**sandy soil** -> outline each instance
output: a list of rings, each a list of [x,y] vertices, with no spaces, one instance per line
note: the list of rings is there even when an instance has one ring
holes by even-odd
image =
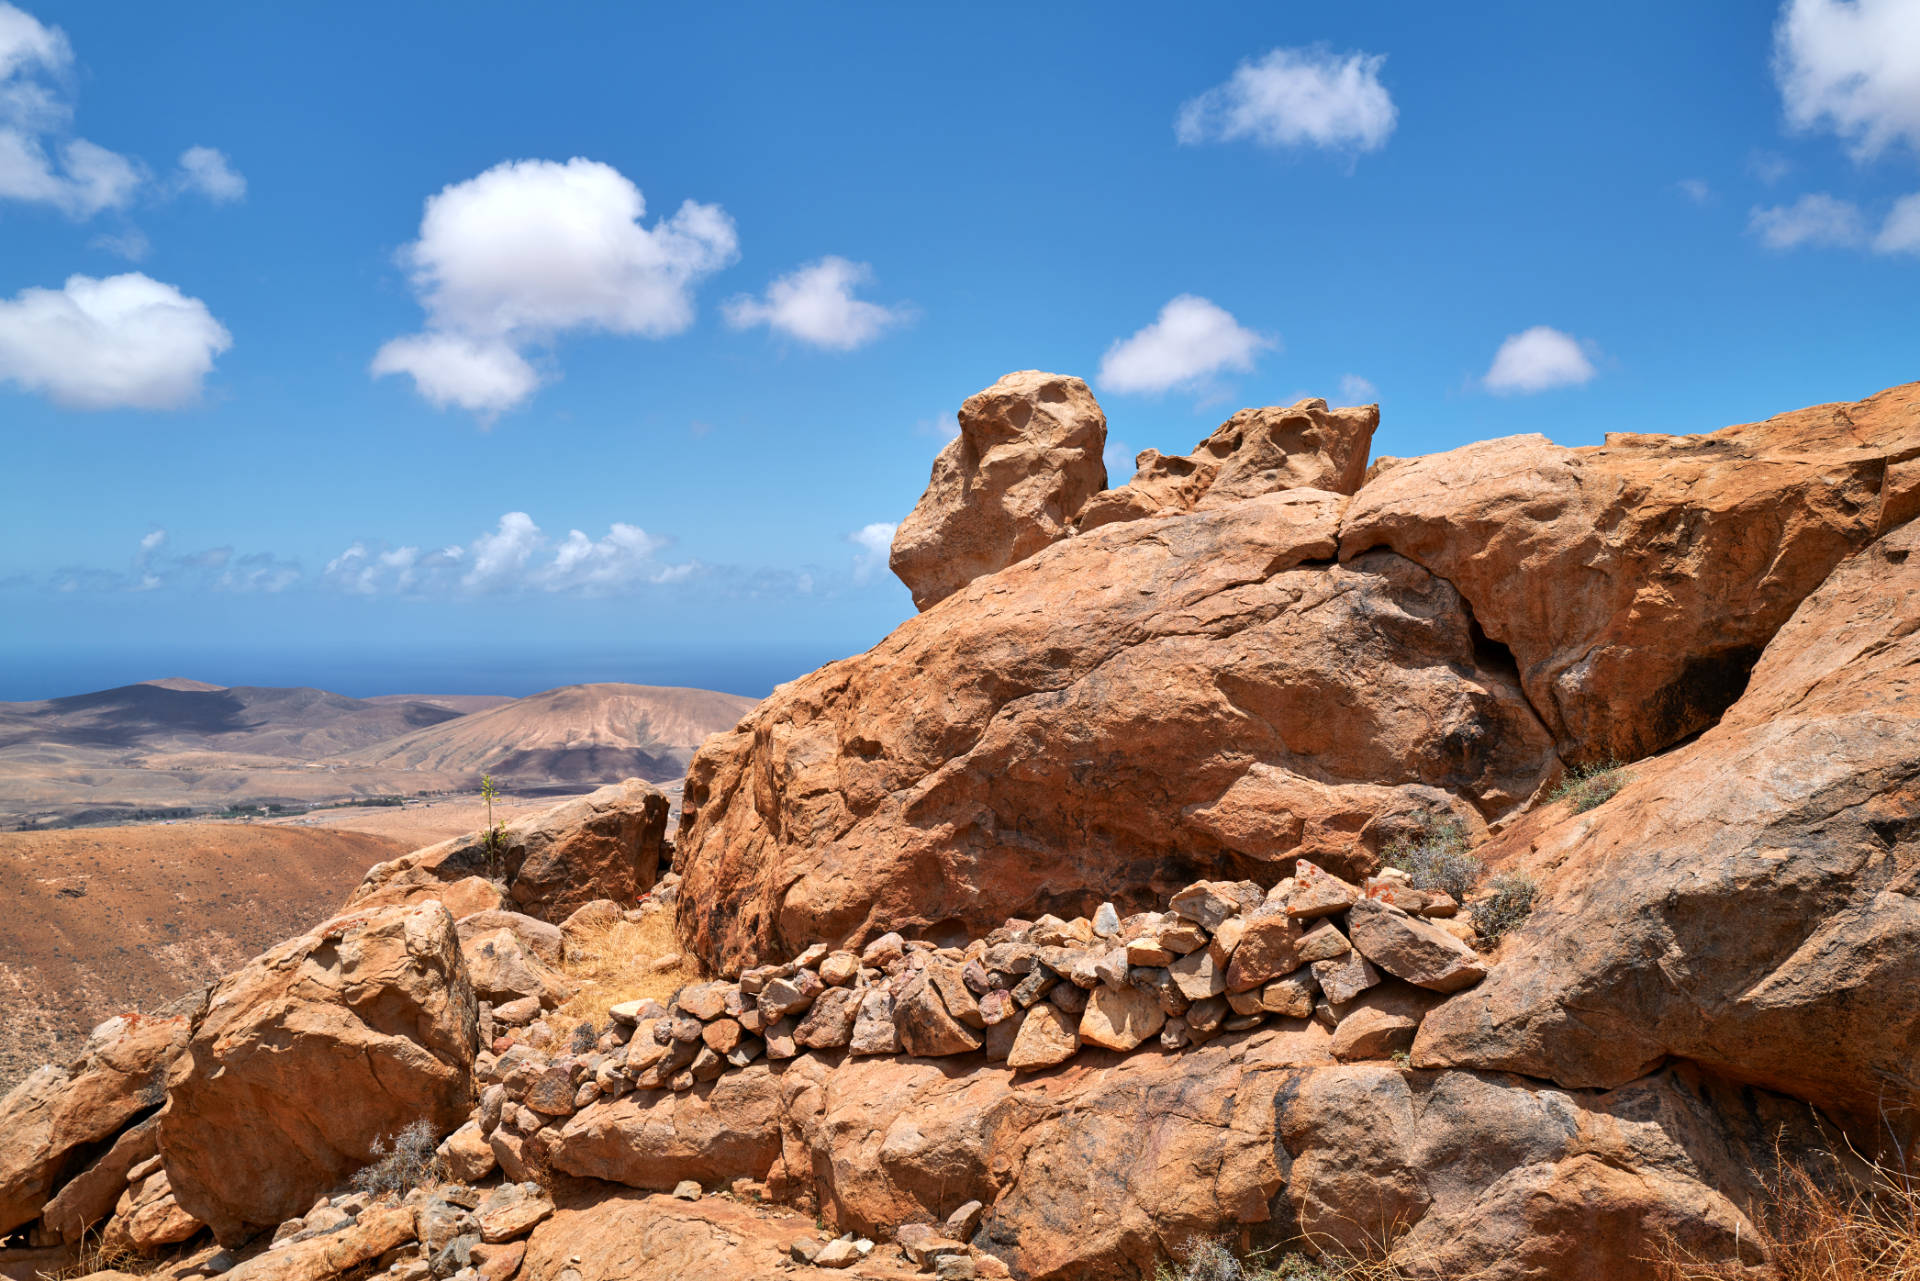
[[[228,969],[331,915],[370,865],[413,848],[413,841],[339,827],[299,828],[247,823],[183,823],[0,834],[0,971],[0,1091],[41,1062],[68,1058],[96,1022],[128,1009],[153,1010],[200,988]]]

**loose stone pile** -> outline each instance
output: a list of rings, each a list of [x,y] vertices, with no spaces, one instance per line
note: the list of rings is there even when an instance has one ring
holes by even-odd
[[[1060,1066],[1085,1046],[1128,1052],[1151,1040],[1172,1051],[1275,1019],[1318,1019],[1333,1030],[1332,1051],[1341,1060],[1378,1059],[1409,1050],[1421,1016],[1443,996],[1478,982],[1486,972],[1456,901],[1441,891],[1415,889],[1392,869],[1358,887],[1300,859],[1294,874],[1268,890],[1252,882],[1197,882],[1171,897],[1167,910],[1124,917],[1106,903],[1091,918],[1014,920],[963,948],[942,947],[889,932],[856,952],[815,944],[788,962],[747,970],[737,979],[684,986],[665,1007],[651,1000],[613,1007],[614,1023],[591,1048],[552,1056],[509,1033],[475,1065],[486,1087],[478,1116],[448,1143],[471,1157],[465,1178],[514,1163],[514,1140],[599,1101],[636,1089],[684,1091],[762,1058],[784,1061],[809,1050],[938,1057],[980,1053],[1019,1072]]]

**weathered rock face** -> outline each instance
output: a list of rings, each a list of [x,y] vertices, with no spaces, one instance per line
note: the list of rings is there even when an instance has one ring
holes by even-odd
[[[1610,434],[1602,447],[1567,449],[1538,436],[1510,437],[1401,463],[1363,487],[1346,516],[1339,546],[1344,561],[1383,546],[1442,576],[1463,594],[1487,635],[1512,650],[1528,695],[1569,760],[1639,759],[1710,725],[1740,694],[1751,666],[1771,636],[1842,558],[1920,512],[1920,384],[1909,384],[1852,404],[1823,405],[1700,436]]]
[[[1105,417],[1083,380],[1034,370],[1010,374],[964,402],[958,416],[960,435],[937,456],[926,493],[895,533],[890,566],[912,592],[916,606],[924,610],[980,576],[992,574],[1071,534],[1073,519],[1090,496],[1105,488]]]
[[[476,1048],[475,1002],[451,917],[438,902],[349,913],[268,952],[221,982],[195,1021],[192,1038],[170,1074],[159,1140],[175,1200],[228,1243],[305,1211],[318,1195],[374,1159],[374,1146],[421,1119],[444,1135],[464,1121],[473,1100],[470,1072]]]
[[[495,877],[505,880],[509,907],[555,925],[589,902],[610,898],[627,905],[656,881],[670,802],[658,789],[638,778],[598,789],[594,793],[505,825],[503,851],[495,867],[482,832],[450,840],[374,866],[346,903],[347,908],[360,909],[446,898],[457,917],[501,906],[499,901],[480,901],[469,887],[474,878]]]
[[[1669,1056],[1691,1059],[1733,1078],[1771,1086],[1847,1118],[1873,1122],[1882,1115],[1911,1135],[1920,1098],[1920,654],[1920,524],[1908,524],[1851,558],[1808,599],[1767,648],[1745,693],[1719,725],[1688,746],[1635,766],[1626,788],[1599,808],[1577,817],[1556,806],[1493,847],[1494,856],[1539,875],[1546,897],[1483,985],[1448,1002],[1427,1019],[1414,1050],[1415,1063],[1511,1069],[1574,1086],[1613,1086]]]
[[[1187,456],[1165,456],[1148,449],[1138,456],[1136,474],[1127,485],[1094,495],[1081,510],[1075,525],[1083,532],[1114,522],[1209,508],[1283,489],[1315,489],[1350,495],[1359,489],[1366,471],[1369,446],[1379,420],[1378,405],[1331,410],[1323,399],[1305,399],[1292,406],[1240,410]]]
[[[94,1029],[76,1062],[66,1068],[46,1067],[36,1071],[0,1101],[0,1236],[36,1218],[61,1185],[103,1152],[100,1145],[111,1139],[131,1120],[158,1107],[167,1064],[179,1051],[188,1031],[186,1019],[157,1019],[131,1015],[111,1019]]]
[[[1558,766],[1546,735],[1498,659],[1481,654],[1464,603],[1447,583],[1390,552],[1328,566],[1343,497],[1291,489],[1192,514],[1114,525],[1049,547],[910,620],[879,646],[781,688],[734,732],[708,741],[689,773],[677,862],[685,877],[678,925],[693,950],[729,972],[818,941],[862,940],[890,928],[986,932],[1008,915],[1085,914],[1107,896],[1124,910],[1146,906],[1201,875],[1279,879],[1281,865],[1304,853],[1352,876],[1372,862],[1372,849],[1438,811],[1475,826],[1521,802]]]

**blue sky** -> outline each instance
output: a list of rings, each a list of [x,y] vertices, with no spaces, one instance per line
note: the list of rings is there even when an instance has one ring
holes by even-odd
[[[0,698],[37,697],[154,675],[384,691],[530,690],[587,678],[706,684],[751,693],[881,638],[912,606],[871,547],[914,504],[960,400],[1012,369],[1038,367],[1086,376],[1108,413],[1118,483],[1139,448],[1184,452],[1236,408],[1312,396],[1382,402],[1376,453],[1414,454],[1524,430],[1583,445],[1611,430],[1700,431],[1824,400],[1856,398],[1920,375],[1920,0],[1685,4],[869,6],[735,5],[698,14],[637,6],[0,4]]]

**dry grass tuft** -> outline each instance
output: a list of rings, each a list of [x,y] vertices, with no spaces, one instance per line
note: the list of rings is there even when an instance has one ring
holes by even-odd
[[[1861,1181],[1795,1164],[1782,1164],[1768,1180],[1769,1202],[1757,1215],[1780,1281],[1920,1281],[1920,1177],[1875,1162]],[[1749,1275],[1735,1266],[1704,1261],[1670,1241],[1657,1260],[1667,1281],[1716,1281]]]
[[[681,952],[672,929],[673,911],[664,908],[650,912],[634,922],[619,920],[609,926],[576,933],[569,939],[562,973],[582,985],[577,993],[547,1018],[551,1026],[565,1030],[589,1021],[596,1029],[606,1027],[609,1007],[628,1001],[651,998],[664,1002],[679,988],[704,977],[695,959]]]

